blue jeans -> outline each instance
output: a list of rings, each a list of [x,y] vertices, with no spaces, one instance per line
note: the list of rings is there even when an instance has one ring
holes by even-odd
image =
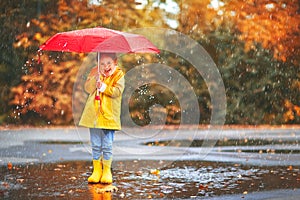
[[[90,128],[90,139],[92,147],[92,154],[93,160],[99,160],[102,155],[104,159],[105,160],[109,160],[112,156],[112,143],[113,145],[114,134],[115,130],[111,130],[94,128]]]

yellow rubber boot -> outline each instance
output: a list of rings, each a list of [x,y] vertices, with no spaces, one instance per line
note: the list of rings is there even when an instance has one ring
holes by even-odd
[[[112,175],[111,170],[112,158],[108,160],[103,160],[103,172],[101,180],[101,183],[110,184],[112,183]]]
[[[101,179],[103,171],[102,170],[102,166],[101,159],[99,160],[93,160],[93,171],[92,175],[88,178],[88,182],[91,183],[99,183]]]

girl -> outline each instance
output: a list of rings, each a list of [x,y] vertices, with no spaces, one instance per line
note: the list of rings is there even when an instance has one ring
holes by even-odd
[[[92,149],[93,165],[93,173],[88,179],[88,183],[96,183],[100,182],[109,184],[112,183],[111,165],[112,161],[112,146],[115,130],[120,130],[121,128],[120,116],[121,110],[121,101],[125,83],[124,80],[124,74],[121,69],[117,65],[117,57],[115,53],[101,53],[99,71],[97,66],[92,69],[85,83],[85,91],[89,94],[79,125],[90,128],[90,137]]]

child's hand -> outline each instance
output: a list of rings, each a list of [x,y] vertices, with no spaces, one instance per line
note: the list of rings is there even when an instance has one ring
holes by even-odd
[[[99,80],[96,82],[96,86],[99,90],[100,89],[103,83],[101,83],[103,82]]]
[[[97,73],[95,76],[94,74],[94,79],[97,81],[101,80],[100,79],[99,75]]]

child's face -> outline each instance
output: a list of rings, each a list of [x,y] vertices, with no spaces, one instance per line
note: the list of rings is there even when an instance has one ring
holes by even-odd
[[[100,62],[100,70],[101,74],[105,76],[106,77],[111,76],[115,70],[116,68],[116,60],[113,60],[111,57],[104,55],[102,57],[101,55]]]

